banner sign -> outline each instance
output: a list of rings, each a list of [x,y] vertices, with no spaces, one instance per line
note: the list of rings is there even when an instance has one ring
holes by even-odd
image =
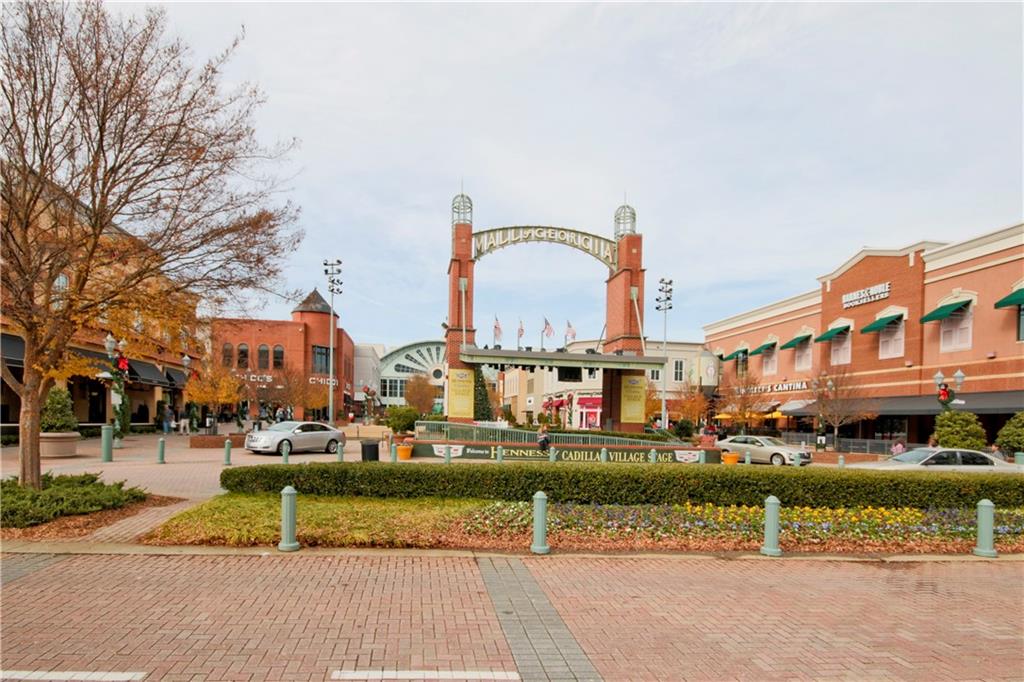
[[[518,226],[497,228],[474,233],[474,259],[515,243],[548,242],[570,246],[596,258],[612,270],[616,269],[617,257],[617,244],[606,238],[567,228],[539,226]]]
[[[645,419],[647,384],[645,375],[623,375],[621,379],[621,398],[620,421],[626,423],[644,423]]]
[[[842,295],[842,304],[844,309],[849,308],[884,299],[889,296],[891,288],[891,282],[885,282],[851,292]]]
[[[440,443],[425,443],[415,442],[413,456],[444,458],[446,447],[450,447],[452,458],[460,457],[464,459],[497,460],[497,445],[486,444]],[[574,462],[600,462],[601,446],[581,445],[567,445],[563,447],[556,446],[552,447],[556,452],[556,460]],[[548,461],[550,452],[542,452],[537,445],[505,445],[502,459],[510,461]],[[667,448],[655,446],[658,463],[698,463],[700,449],[676,448]],[[632,463],[648,463],[650,449],[636,448],[628,448],[612,446],[607,448],[609,462]],[[706,463],[721,463],[721,455],[719,450],[715,448],[704,449]]]
[[[466,369],[450,369],[448,380],[448,409],[447,413],[449,417],[473,419],[474,414],[474,375],[472,370]]]

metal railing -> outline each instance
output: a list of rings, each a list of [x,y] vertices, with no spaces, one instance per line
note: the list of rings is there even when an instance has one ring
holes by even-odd
[[[887,455],[891,454],[891,447],[900,439],[866,439],[840,438],[837,447],[833,434],[826,434],[826,448],[842,452]],[[804,443],[811,449],[815,448],[816,434],[803,432],[783,432],[781,437],[787,443],[796,445]],[[916,443],[904,443],[906,449],[912,449],[926,446],[926,444]]]
[[[537,442],[537,432],[529,430],[432,421],[417,421],[415,425],[415,437],[426,440],[498,442],[520,444],[533,444]],[[648,447],[673,444],[668,442],[634,438],[590,434],[584,431],[577,432],[560,432],[550,433],[551,445],[639,445]]]

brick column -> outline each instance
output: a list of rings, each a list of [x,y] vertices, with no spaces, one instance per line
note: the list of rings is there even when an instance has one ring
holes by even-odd
[[[475,262],[473,258],[472,225],[467,223],[456,223],[452,229],[452,256],[448,268],[449,286],[448,326],[445,335],[448,365],[449,369],[472,369],[473,366],[460,361],[460,351],[464,341],[466,345],[475,345],[475,329],[473,325],[473,277]],[[465,311],[462,310],[463,295],[460,289],[460,281],[463,277],[466,281],[465,300]],[[455,422],[472,422],[472,419],[460,418],[450,418]],[[463,341],[463,313],[465,317],[466,339]]]
[[[642,266],[642,234],[624,234],[617,243],[618,268],[606,281],[606,331],[603,351],[608,354],[620,350],[638,355],[643,355],[642,333],[633,304],[633,289],[636,288],[636,304],[642,322],[644,313],[644,281],[645,271]],[[621,381],[623,376],[645,374],[642,370],[607,370],[603,371],[602,402],[602,427],[610,418],[613,430],[632,432],[643,432],[644,423],[624,423],[620,420],[621,412]]]

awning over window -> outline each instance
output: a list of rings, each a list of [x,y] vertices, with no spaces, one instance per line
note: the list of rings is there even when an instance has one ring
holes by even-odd
[[[185,373],[179,370],[172,368],[166,368],[165,373],[167,377],[175,388],[183,388],[187,380]]]
[[[738,359],[742,354],[746,354],[748,351],[748,349],[739,349],[730,354],[723,358],[723,361],[728,361]]]
[[[958,393],[957,398],[964,400],[963,410],[979,414],[1012,414],[1020,409],[1020,405],[1024,404],[1024,391],[1006,391],[1004,392]],[[880,415],[935,415],[943,411],[935,396],[906,396],[875,399],[876,406],[871,410]],[[817,416],[817,409],[814,401],[809,401],[807,405],[794,409],[784,410],[791,416]]]
[[[891,323],[901,320],[903,316],[901,312],[898,314],[882,317],[861,329],[861,333],[866,333],[879,332]]]
[[[816,342],[826,342],[830,341],[839,334],[849,331],[851,325],[846,325],[838,327],[832,328],[813,340]]]
[[[773,341],[768,343],[763,344],[755,349],[749,353],[750,356],[757,355],[777,345],[777,342]]]
[[[919,322],[924,323],[943,320],[949,317],[955,313],[967,307],[972,301],[966,300],[944,305],[937,308],[921,318]]]
[[[155,365],[139,360],[133,360],[129,359],[130,379],[139,383],[157,386],[168,386],[169,383],[166,377]]]
[[[804,335],[799,335],[794,338],[780,347],[780,349],[792,349],[811,338],[812,334],[802,334]]]
[[[24,354],[25,350],[24,341],[21,337],[9,334],[3,334],[0,337],[0,354],[8,366],[14,368],[18,368],[23,367]]]
[[[1005,297],[996,302],[994,306],[996,308],[1002,308],[1014,306],[1024,306],[1024,288],[1021,288],[1014,291]]]

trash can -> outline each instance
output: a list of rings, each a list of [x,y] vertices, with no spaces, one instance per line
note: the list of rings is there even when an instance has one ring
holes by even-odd
[[[361,443],[361,460],[365,462],[370,461],[379,461],[379,442],[375,440],[363,440]]]

